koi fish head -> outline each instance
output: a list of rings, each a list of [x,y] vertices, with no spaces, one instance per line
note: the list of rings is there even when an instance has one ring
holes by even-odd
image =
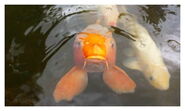
[[[114,40],[110,34],[108,34],[108,38],[106,35],[99,33],[93,33],[85,32],[81,32],[76,38],[74,45],[74,51],[75,61],[77,65],[79,65],[84,68],[89,72],[100,72],[105,70],[105,69],[109,67],[107,66],[113,64],[115,61],[115,50],[116,46]]]
[[[106,58],[106,38],[104,36],[97,34],[84,33],[87,34],[87,37],[83,38],[79,38],[81,39],[83,43],[83,48],[82,46],[83,53],[86,59],[96,59],[105,60]]]

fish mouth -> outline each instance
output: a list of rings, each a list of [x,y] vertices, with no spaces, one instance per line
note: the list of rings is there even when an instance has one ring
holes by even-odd
[[[86,57],[88,59],[96,59],[105,60],[105,57],[100,55],[94,55]]]
[[[85,58],[90,59],[98,59],[105,60],[106,54],[106,47],[103,45],[102,45],[95,44],[91,46],[90,44],[89,46],[87,45],[83,47],[83,51]]]
[[[90,56],[90,57],[85,59],[84,65],[84,69],[88,72],[102,72],[106,70],[107,68],[107,63],[105,59],[103,58],[105,57],[100,56],[96,57]]]

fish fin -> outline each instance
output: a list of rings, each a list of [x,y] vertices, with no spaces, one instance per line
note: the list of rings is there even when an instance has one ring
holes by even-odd
[[[123,93],[134,92],[136,85],[134,81],[127,75],[125,71],[124,71],[118,67],[117,66],[113,66],[111,67],[104,72],[103,77],[104,81],[111,89],[117,93]]]
[[[68,101],[72,100],[72,98],[80,93],[86,88],[88,79],[86,71],[82,69],[77,67],[73,67],[70,71],[63,76],[57,84],[55,89],[53,93],[54,98],[56,102],[58,102],[62,100],[66,100]]]
[[[136,58],[132,57],[130,58],[129,58],[123,61],[122,64],[127,67],[131,69],[133,69],[141,71],[141,69],[139,63],[138,63]]]
[[[102,13],[103,17],[103,21],[104,21],[106,25],[111,26],[116,26],[118,17],[119,16],[119,12],[116,5],[107,5],[103,6],[100,6],[100,13]]]

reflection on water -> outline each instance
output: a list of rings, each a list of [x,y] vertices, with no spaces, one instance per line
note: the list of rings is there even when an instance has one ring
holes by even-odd
[[[120,62],[124,59],[119,49],[129,47],[123,44],[127,39],[118,34],[114,34],[117,44],[117,49],[119,53],[117,56],[117,64],[128,72],[128,74],[137,82],[137,88],[135,93],[118,95],[111,91],[104,83],[102,79],[102,74],[99,73],[95,74],[89,74],[89,81],[87,89],[73,100],[74,101],[68,102],[64,101],[56,104],[53,99],[52,94],[54,88],[59,79],[72,67],[73,63],[72,50],[72,46],[75,34],[81,31],[88,25],[94,23],[99,15],[96,10],[97,10],[97,6],[69,6],[6,6],[5,9],[5,73],[5,104],[8,105],[179,105],[180,103],[180,35],[180,6],[128,6],[128,10],[136,16],[141,24],[146,27],[160,49],[166,64],[171,74],[170,89],[166,91],[160,91],[152,87],[144,78],[141,72],[125,68]],[[119,6],[120,10],[122,6]]]

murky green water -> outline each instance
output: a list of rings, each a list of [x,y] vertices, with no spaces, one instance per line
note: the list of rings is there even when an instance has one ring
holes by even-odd
[[[146,27],[155,42],[160,49],[164,60],[168,68],[171,75],[170,86],[169,90],[165,91],[160,91],[152,87],[144,77],[142,73],[138,71],[129,69],[123,66],[121,62],[124,60],[124,48],[129,47],[124,44],[128,39],[114,33],[114,37],[117,43],[117,65],[124,69],[129,75],[136,82],[137,86],[135,93],[125,94],[118,95],[110,90],[103,82],[101,73],[89,74],[89,81],[88,86],[84,92],[77,96],[70,102],[64,101],[59,103],[55,103],[52,94],[56,84],[61,77],[73,66],[72,46],[75,34],[83,30],[87,25],[95,23],[96,20],[99,15],[96,11],[97,7],[95,6],[49,6],[28,6],[5,6],[5,82],[5,105],[62,105],[141,105],[180,105],[180,6],[176,6],[172,5],[168,6],[127,6],[129,12],[134,14],[142,25]],[[118,6],[120,10],[122,6]]]

